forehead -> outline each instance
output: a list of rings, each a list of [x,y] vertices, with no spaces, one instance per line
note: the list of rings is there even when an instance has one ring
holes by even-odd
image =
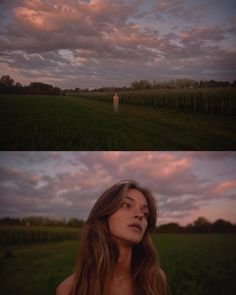
[[[134,189],[129,189],[125,195],[124,194],[124,198],[130,199],[131,200],[137,203],[142,206],[148,207],[148,204],[146,199],[142,192],[138,191],[140,190]]]

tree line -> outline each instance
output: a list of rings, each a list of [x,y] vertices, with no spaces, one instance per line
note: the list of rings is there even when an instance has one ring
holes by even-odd
[[[236,224],[232,224],[231,222],[221,219],[217,219],[215,222],[211,223],[207,219],[203,217],[198,217],[194,222],[189,224],[185,226],[182,226],[177,223],[169,223],[160,225],[156,227],[155,232],[158,233],[236,233]],[[8,225],[29,226],[27,227],[34,226],[43,226],[54,227],[58,226],[69,227],[74,227],[83,228],[85,221],[81,219],[75,218],[71,218],[67,220],[65,219],[55,219],[51,218],[34,216],[29,216],[31,217],[17,218],[7,217],[0,219],[0,225]]]
[[[57,95],[61,94],[61,90],[59,87],[55,87],[49,84],[44,83],[40,82],[31,82],[28,86],[24,86],[20,83],[18,82],[14,83],[16,82],[8,75],[3,75],[0,80],[0,94],[19,94],[40,95]]]
[[[236,81],[231,82],[227,81],[218,81],[212,80],[202,81],[198,81],[190,79],[172,79],[174,80],[164,81],[153,81],[151,82],[147,80],[143,80],[135,81],[131,83],[131,87],[136,90],[155,89],[171,89],[202,88],[218,88],[236,87]]]
[[[167,81],[158,81],[138,80],[131,83],[129,87],[115,87],[117,86],[95,88],[93,89],[74,87],[76,88],[68,88],[64,89],[41,82],[31,82],[28,86],[24,86],[20,83],[15,81],[8,75],[3,75],[0,80],[0,94],[18,94],[41,95],[62,95],[78,93],[89,92],[109,92],[128,91],[137,90],[160,89],[183,89],[190,88],[188,89],[199,88],[236,88],[236,81],[231,82],[227,81],[216,81],[214,80],[198,81],[190,79],[175,79]]]
[[[7,217],[0,219],[0,225],[10,225],[31,226],[46,226],[53,227],[57,226],[72,227],[77,227],[82,228],[85,222],[84,220],[76,218],[71,218],[67,220],[65,219],[57,219],[45,217],[37,216],[28,216],[30,217],[18,218]]]
[[[236,224],[232,224],[231,222],[221,219],[217,219],[216,221],[212,223],[207,220],[207,219],[203,217],[198,217],[194,222],[189,224],[186,226],[181,226],[177,223],[170,223],[161,225],[156,228],[156,232],[159,233],[236,233]]]

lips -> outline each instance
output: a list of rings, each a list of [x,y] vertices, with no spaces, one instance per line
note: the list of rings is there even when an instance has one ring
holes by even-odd
[[[133,228],[135,230],[140,232],[141,230],[142,232],[142,226],[141,225],[137,223],[132,223],[134,224],[130,224],[129,227]]]

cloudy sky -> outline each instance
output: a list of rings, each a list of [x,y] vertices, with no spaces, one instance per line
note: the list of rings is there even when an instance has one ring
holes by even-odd
[[[36,215],[60,218],[75,217],[85,219],[97,199],[105,189],[118,181],[126,179],[134,179],[151,190],[157,199],[159,206],[159,215],[158,224],[169,222],[176,222],[185,225],[195,220],[202,215],[212,222],[220,218],[236,223],[236,152],[0,152],[0,217],[10,216],[17,217]]]
[[[92,88],[106,86],[129,86],[131,82],[139,79],[156,80],[164,80],[180,78],[227,80],[235,80],[236,52],[235,46],[236,20],[236,2],[231,0],[112,0],[0,0],[0,75],[10,74],[14,80],[26,85],[33,81],[43,81],[63,88],[70,87]]]

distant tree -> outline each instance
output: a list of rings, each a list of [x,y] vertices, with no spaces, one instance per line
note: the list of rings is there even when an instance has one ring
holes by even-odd
[[[81,91],[81,89],[77,87],[75,88],[74,89],[75,94],[76,93],[80,93]]]
[[[0,84],[6,87],[13,87],[14,83],[14,80],[8,75],[3,75],[0,80]]]
[[[219,81],[218,83],[220,88],[221,87],[225,87],[223,88],[230,87],[231,86],[229,81]]]
[[[1,219],[0,220],[0,225],[20,225],[22,224],[20,219],[18,218],[6,217]]]
[[[51,95],[49,94],[56,95],[57,95],[61,93],[61,89],[58,87],[53,87],[52,85],[40,82],[31,82],[29,86],[27,88],[27,92],[30,94],[46,94]]]
[[[64,95],[74,93],[74,90],[72,89],[67,88],[63,90],[63,93]]]
[[[58,87],[54,87],[53,89],[53,93],[51,94],[55,95],[58,95],[62,93],[62,90]]]
[[[156,231],[160,233],[180,233],[184,232],[184,228],[182,227],[177,223],[167,223],[169,224],[164,224],[159,226]]]
[[[84,221],[82,220],[80,220],[76,218],[70,218],[67,223],[68,226],[73,227],[82,227],[84,225]]]
[[[193,228],[194,232],[209,232],[211,229],[211,224],[207,219],[203,217],[199,217],[198,219],[193,222]]]
[[[185,231],[188,233],[190,233],[194,232],[193,227],[193,225],[194,224],[190,223],[186,225],[188,226],[185,227]]]
[[[21,83],[17,82],[14,87],[14,88],[13,92],[14,90],[14,94],[23,94],[24,92],[24,88]]]
[[[175,88],[181,88],[179,89],[188,88],[195,88],[197,85],[197,81],[189,79],[176,79],[175,82]]]
[[[22,84],[18,82],[15,84],[15,88],[19,88],[19,89],[23,88]]]
[[[215,221],[212,225],[212,231],[216,232],[221,233],[233,232],[234,230],[234,225],[229,222],[222,219],[219,219]]]
[[[152,81],[151,86],[152,89],[156,89],[160,88],[159,85],[160,84],[156,81]]]
[[[114,88],[115,87],[102,87],[97,89],[99,93],[100,92],[111,92],[115,91]]]
[[[206,82],[201,80],[199,83],[199,87],[202,88],[204,88],[206,86]]]
[[[28,216],[30,217],[26,217],[22,219],[22,223],[27,226],[37,226],[42,225],[42,217]]]
[[[13,91],[14,87],[14,80],[8,75],[3,75],[0,80],[0,93],[11,93]]]
[[[138,80],[140,81],[135,81],[131,83],[131,87],[135,90],[141,90],[150,89],[152,88],[152,84],[147,80]]]

